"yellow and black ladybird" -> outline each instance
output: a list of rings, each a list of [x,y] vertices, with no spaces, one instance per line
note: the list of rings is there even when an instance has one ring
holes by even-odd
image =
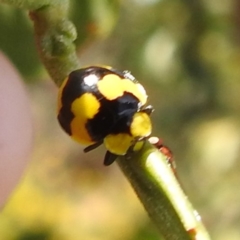
[[[61,126],[73,139],[82,144],[88,145],[84,152],[88,152],[103,143],[107,150],[104,161],[104,165],[109,165],[115,160],[118,155],[125,155],[131,146],[138,141],[148,137],[151,133],[152,127],[150,117],[152,110],[152,106],[146,106],[147,100],[147,95],[142,85],[127,71],[119,71],[109,67],[92,66],[71,72],[67,79],[63,83],[59,90],[58,103],[58,119]]]

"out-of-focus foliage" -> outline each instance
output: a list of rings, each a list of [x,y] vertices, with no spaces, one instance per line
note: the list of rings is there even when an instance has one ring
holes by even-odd
[[[75,0],[70,11],[79,33],[78,46],[80,59],[83,65],[100,63],[131,71],[145,86],[149,95],[149,100],[156,110],[153,114],[154,134],[163,138],[166,144],[173,150],[177,164],[178,174],[187,193],[202,217],[213,239],[222,240],[240,240],[240,221],[240,192],[238,188],[240,181],[240,123],[240,102],[239,98],[240,88],[240,5],[238,0],[226,0],[222,1],[212,0],[192,1],[188,0],[165,0],[79,1]],[[37,83],[30,86],[36,126],[36,140],[32,163],[27,172],[26,176],[0,216],[0,235],[5,240],[48,239],[68,240],[81,239],[127,239],[142,239],[155,240],[159,238],[154,228],[150,224],[146,215],[122,174],[115,165],[107,168],[102,166],[103,148],[84,155],[81,146],[72,142],[59,128],[55,119],[55,108],[56,89],[50,84],[41,84]],[[3,51],[9,55],[16,65],[21,58],[21,66],[17,65],[23,74],[31,74],[27,71],[33,63],[33,69],[39,69],[39,65],[30,60],[30,56],[36,53],[34,49],[30,50],[31,27],[25,13],[0,6],[0,11],[6,11],[0,14],[0,24],[1,28],[0,45]],[[18,15],[24,15],[24,20],[15,20],[15,27],[8,27]],[[29,50],[25,50],[26,56],[19,52],[25,48],[25,43]],[[15,33],[26,28],[23,33]]]
[[[41,65],[37,55],[32,28],[32,25],[26,12],[20,9],[13,8],[7,5],[1,4],[0,9],[0,50],[4,52],[12,61],[21,72],[25,76],[31,76],[40,71]]]
[[[23,75],[30,79],[36,78],[43,69],[42,65],[39,60],[35,46],[32,21],[31,23],[27,10],[17,9],[10,6],[1,4],[0,11],[0,49],[5,52]],[[104,0],[100,1],[96,0],[72,0],[70,3],[70,18],[75,24],[78,34],[78,38],[76,43],[79,48],[83,47],[91,42],[94,38],[102,38],[107,36],[113,28],[116,22],[118,15],[118,1]]]

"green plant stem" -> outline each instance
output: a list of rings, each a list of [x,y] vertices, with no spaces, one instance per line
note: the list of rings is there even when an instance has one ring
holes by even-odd
[[[64,79],[68,76],[70,72],[80,67],[80,65],[76,53],[74,42],[77,36],[76,32],[75,27],[68,19],[68,10],[69,0],[45,0],[41,1],[31,0],[0,0],[0,2],[6,3],[29,10],[30,10],[30,16],[34,23],[35,37],[40,57],[50,75],[55,83],[60,86]]]
[[[166,157],[149,143],[145,142],[144,147],[138,152],[132,154],[129,158],[125,157],[121,157],[118,159],[118,163],[124,173],[129,180],[143,204],[150,217],[156,225],[158,229],[165,239],[170,240],[186,240],[190,239],[199,240],[209,240],[210,238],[201,221],[200,217],[192,207],[186,196],[183,192],[170,166],[167,164]]]
[[[70,72],[80,67],[76,53],[75,46],[73,42],[76,38],[77,34],[73,25],[67,18],[62,18],[66,15],[66,10],[60,6],[50,6],[31,12],[30,16],[34,22],[36,40],[40,56],[44,64],[50,75],[56,84],[60,86],[63,80],[68,76]]]

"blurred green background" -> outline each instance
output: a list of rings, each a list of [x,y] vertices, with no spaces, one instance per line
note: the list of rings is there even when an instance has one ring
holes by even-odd
[[[154,128],[153,134],[159,136],[173,151],[177,165],[178,174],[184,188],[193,204],[200,214],[213,239],[222,240],[240,240],[240,234],[240,162],[240,121],[240,2],[236,0],[121,0],[71,0],[70,17],[76,25],[78,33],[77,47],[80,60],[83,66],[91,64],[107,64],[119,69],[128,69],[145,87],[155,111],[152,116]],[[26,11],[20,10],[1,4],[0,9],[0,48],[12,61],[25,79],[31,97],[35,128],[35,139],[32,160],[23,179],[0,215],[0,238],[4,240],[153,240],[161,239],[139,202],[133,191],[116,164],[109,167],[102,166],[104,147],[87,154],[82,154],[82,147],[65,135],[57,124],[55,108],[57,89],[47,75],[38,58],[34,43],[32,24]]]

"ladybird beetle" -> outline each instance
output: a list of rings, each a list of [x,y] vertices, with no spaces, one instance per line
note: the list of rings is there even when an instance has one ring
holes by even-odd
[[[115,160],[118,155],[125,155],[128,151],[136,142],[144,139],[150,135],[152,130],[150,115],[153,110],[152,106],[146,105],[147,101],[147,95],[142,85],[133,77],[129,71],[119,71],[110,67],[92,66],[72,71],[60,87],[58,97],[58,120],[62,128],[76,141],[82,144],[89,145],[83,150],[87,152],[94,149],[103,143],[107,150],[104,161],[104,165],[109,165]]]

